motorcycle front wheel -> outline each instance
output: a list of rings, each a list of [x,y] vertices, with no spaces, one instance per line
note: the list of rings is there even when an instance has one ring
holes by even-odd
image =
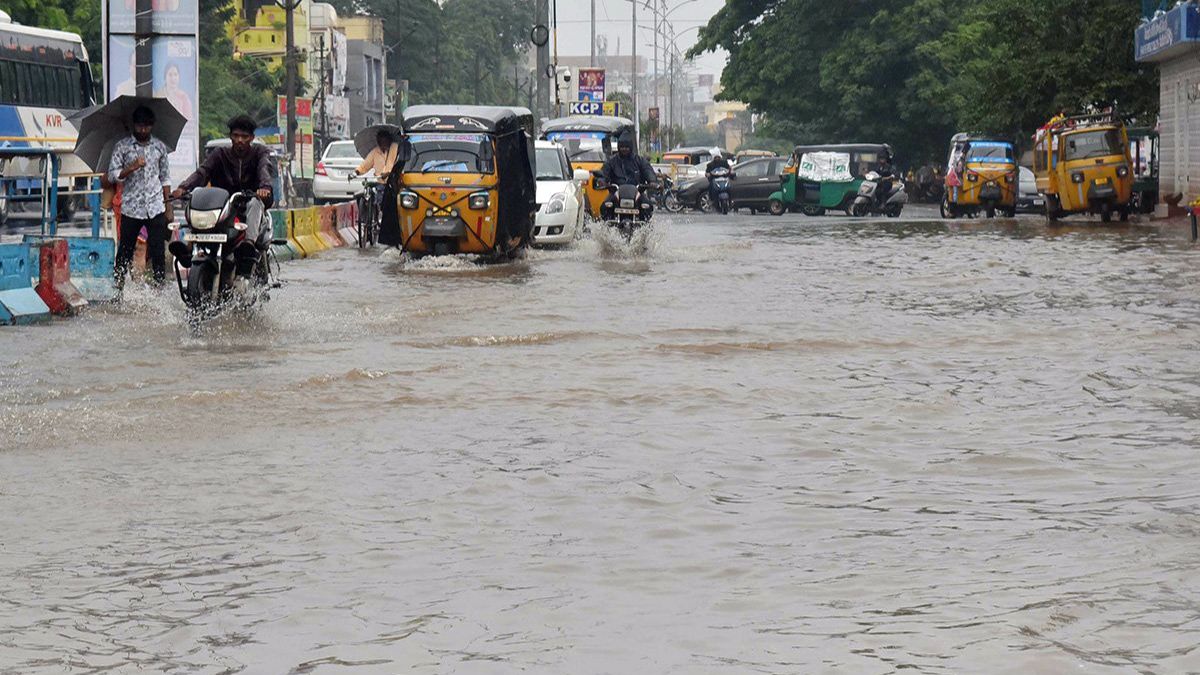
[[[677,193],[671,191],[666,195],[663,206],[669,213],[678,213],[684,210],[683,204],[679,201]]]

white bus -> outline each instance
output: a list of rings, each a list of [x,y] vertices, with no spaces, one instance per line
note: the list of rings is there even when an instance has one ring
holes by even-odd
[[[92,172],[72,153],[76,140],[76,128],[69,118],[71,114],[94,103],[94,88],[87,52],[79,35],[67,32],[37,28],[14,23],[6,13],[0,10],[0,147],[42,147],[54,149],[61,160],[60,187],[81,183],[71,177]],[[60,199],[59,218],[69,217],[76,200]],[[0,223],[6,217],[9,207],[0,190]],[[21,191],[36,189],[33,184],[24,184]]]

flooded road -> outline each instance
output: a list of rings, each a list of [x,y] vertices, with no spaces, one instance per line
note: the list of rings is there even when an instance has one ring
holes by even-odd
[[[447,259],[410,263],[344,249],[282,267],[287,285],[249,326],[223,320],[198,337],[184,330],[179,298],[137,289],[122,307],[96,308],[80,319],[0,332],[0,673],[894,673],[1200,673],[1200,457],[1200,248],[1152,227],[1073,223],[1049,230],[1036,219],[990,223],[682,216],[662,219],[647,256],[603,255],[594,241],[493,268]]]

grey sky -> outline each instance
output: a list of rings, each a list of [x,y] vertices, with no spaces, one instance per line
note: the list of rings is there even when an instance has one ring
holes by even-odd
[[[590,0],[557,0],[560,55],[588,55],[590,51]],[[725,0],[692,0],[686,3],[679,0],[665,0],[666,11],[678,37],[676,44],[682,52],[694,44],[699,27],[705,24],[710,17],[723,6]],[[607,35],[609,54],[616,54],[619,45],[621,55],[629,55],[632,35],[631,28],[631,7],[628,0],[596,0],[597,34]],[[708,54],[696,60],[697,70],[719,76],[726,59],[725,53]],[[646,28],[639,28],[638,54],[652,59],[654,34]],[[645,5],[646,0],[638,8],[639,26],[653,26],[654,15]]]

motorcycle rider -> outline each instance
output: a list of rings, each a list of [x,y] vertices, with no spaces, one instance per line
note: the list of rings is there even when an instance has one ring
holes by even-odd
[[[230,192],[254,191],[257,197],[246,204],[244,213],[239,214],[247,225],[244,241],[234,251],[237,277],[244,280],[249,279],[262,252],[270,243],[269,228],[264,218],[265,210],[272,207],[273,197],[269,149],[263,144],[254,145],[256,122],[247,115],[237,115],[227,122],[232,145],[214,149],[200,166],[174,190],[171,197],[178,199],[195,188],[207,185],[224,189]]]
[[[635,153],[632,136],[627,131],[618,138],[618,152],[606,162],[601,171],[601,175],[609,186],[616,187],[623,185],[646,186],[651,190],[658,187],[658,177],[650,163],[643,157]],[[601,206],[602,217],[606,219],[611,218],[615,204],[615,193],[611,191],[609,196]],[[649,207],[646,211],[645,218],[649,218],[653,210],[653,204],[647,200]]]
[[[892,191],[895,176],[890,157],[883,155],[880,158],[875,172],[879,175],[875,195],[876,207],[882,207],[888,200]]]
[[[705,175],[709,182],[708,189],[711,203],[713,208],[717,208],[718,198],[715,187],[712,172],[718,168],[723,168],[727,170],[731,170],[730,164],[723,156],[720,150],[714,150],[713,157],[706,167],[705,171]]]

